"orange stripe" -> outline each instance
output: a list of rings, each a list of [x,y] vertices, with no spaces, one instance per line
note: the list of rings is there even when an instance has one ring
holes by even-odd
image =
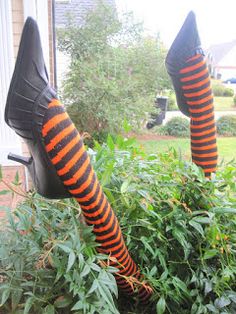
[[[84,216],[85,216],[89,223],[93,224],[95,227],[95,225],[99,225],[103,223],[104,223],[108,216],[110,212],[109,207],[106,208],[108,209],[104,209],[107,203],[106,199],[104,199],[100,207],[96,212],[92,213],[90,213],[84,212]],[[97,217],[102,214],[103,214],[102,218],[97,219],[96,221],[90,220],[88,219],[91,218],[97,218]]]
[[[208,69],[207,68],[203,70],[196,74],[186,77],[180,79],[181,82],[185,82],[193,80],[197,78],[199,78],[207,73],[208,73]]]
[[[108,241],[104,242],[106,243],[101,243],[101,246],[103,244],[107,245],[111,245],[118,241],[118,240],[121,241],[122,241],[122,238],[120,230],[119,231],[119,232],[116,239],[115,239]]]
[[[69,190],[70,193],[73,194],[77,194],[82,193],[91,183],[94,175],[93,168],[90,172],[88,177],[86,181],[78,188],[73,190]],[[89,193],[84,197],[78,198],[80,197],[75,198],[80,202],[87,201],[94,195],[98,185],[98,182],[96,178],[95,181],[93,185],[93,187],[90,193]]]
[[[216,121],[212,120],[206,123],[196,125],[192,124],[190,125],[191,127],[191,129],[200,129],[215,123],[215,122]]]
[[[79,179],[83,176],[87,169],[90,164],[90,160],[88,156],[87,157],[83,164],[79,169],[72,177],[72,178],[69,179],[62,182],[66,185],[69,185],[76,184]]]
[[[210,92],[210,86],[207,87],[197,92],[191,93],[185,93],[184,96],[187,97],[193,97],[200,96],[208,92],[209,90]]]
[[[56,156],[52,159],[51,160],[51,161],[54,165],[61,161],[61,160],[80,140],[80,136],[78,133],[75,138],[70,141],[63,149],[58,152]]]
[[[194,84],[188,85],[183,85],[182,88],[183,90],[187,90],[196,88],[200,87],[208,82],[209,82],[209,77],[205,78],[207,79],[201,80],[201,81]]]
[[[61,176],[69,172],[70,170],[81,157],[85,151],[84,146],[83,148],[83,144],[82,146],[76,154],[66,163],[64,167],[57,171],[58,175]]]
[[[199,68],[205,64],[205,61],[203,60],[198,63],[194,65],[186,67],[180,70],[181,75],[182,74],[190,72],[195,70]]]
[[[113,257],[119,257],[117,256],[121,255],[121,252],[123,254],[126,250],[127,252],[127,248],[124,246],[122,250],[115,254],[112,254]]]
[[[204,139],[196,140],[191,140],[191,143],[202,143],[207,142],[216,138],[215,134],[214,136],[209,137]]]
[[[103,209],[104,209],[105,206],[107,201],[105,197],[104,197],[100,207],[93,213],[89,213],[86,211],[84,211],[84,215],[87,217],[91,217],[95,218],[96,217],[100,214],[101,214]],[[99,197],[98,198],[99,192],[96,199],[97,200],[99,198],[98,202],[99,201],[101,200],[101,196]],[[79,201],[77,202],[83,202],[80,200],[82,199],[77,197],[75,198]],[[97,183],[98,185],[98,182]],[[99,187],[100,189],[100,186]]]
[[[47,146],[46,144],[46,151],[49,152],[61,141],[69,134],[74,130],[74,125],[72,124],[70,125],[57,134],[53,139],[52,138],[50,142]]]
[[[208,134],[214,131],[216,131],[216,127],[214,125],[214,127],[208,130],[200,132],[194,133],[194,136],[200,136]]]
[[[191,109],[190,107],[189,111],[192,113],[202,113],[213,108],[213,102],[210,103],[210,104],[202,108],[196,109]]]
[[[217,166],[213,168],[203,169],[203,170],[205,174],[208,173],[215,172],[217,168]]]
[[[101,188],[100,188],[97,198],[94,202],[88,205],[80,205],[83,210],[87,210],[92,209],[98,205],[102,192],[103,193]]]
[[[207,161],[199,161],[193,160],[196,164],[201,165],[211,165],[216,164],[217,160]]]
[[[59,100],[55,99],[51,99],[53,100],[49,103],[48,108],[48,109],[56,106],[61,106],[62,108],[62,105]]]
[[[193,146],[193,144],[191,148],[195,150],[199,150],[202,151],[214,148],[216,148],[216,143],[206,146],[201,147],[197,146]]]
[[[117,219],[114,214],[113,210],[111,208],[109,203],[107,203],[108,205],[108,211],[110,210],[112,212],[112,216],[109,222],[104,226],[98,226],[94,228],[94,232],[96,233],[96,231],[107,231],[112,225],[115,219],[115,223],[117,223]],[[112,234],[111,232],[110,234]]]
[[[202,57],[202,55],[201,54],[196,54],[196,55],[186,60],[188,61],[185,62],[189,62],[197,59],[200,57]]]
[[[217,151],[215,152],[214,152],[203,154],[192,153],[192,156],[197,157],[204,157],[202,158],[207,157],[217,157],[218,155]]]
[[[211,117],[214,116],[214,111],[208,114],[203,116],[197,117],[192,116],[191,119],[194,121],[201,121]]]
[[[58,125],[60,122],[69,118],[67,113],[65,112],[58,114],[52,118],[46,123],[44,125],[42,129],[42,134],[44,138],[50,130]]]
[[[194,105],[203,104],[203,103],[208,101],[209,100],[213,100],[213,96],[212,95],[208,95],[210,96],[207,96],[199,100],[193,101],[188,101],[186,102],[190,105]]]

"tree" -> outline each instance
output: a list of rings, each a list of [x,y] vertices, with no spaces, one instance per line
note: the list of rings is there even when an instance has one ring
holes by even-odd
[[[164,66],[164,61],[166,50],[158,37],[154,38],[144,36],[142,24],[134,22],[132,13],[124,14],[119,20],[114,9],[101,3],[94,10],[89,12],[86,17],[83,25],[78,26],[71,17],[66,28],[58,31],[58,48],[70,55],[70,67],[63,85],[62,98],[68,106],[68,110],[78,129],[92,133],[101,131],[116,132],[120,130],[124,119],[128,120],[131,125],[139,127],[153,103],[156,93],[165,88],[170,88],[170,82]]]

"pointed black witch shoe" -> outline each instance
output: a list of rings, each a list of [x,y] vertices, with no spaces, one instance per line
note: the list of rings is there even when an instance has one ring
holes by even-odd
[[[171,78],[175,90],[177,101],[179,108],[186,116],[190,117],[190,113],[180,84],[179,71],[186,65],[186,61],[191,58],[198,54],[205,55],[201,47],[201,44],[197,28],[196,19],[194,12],[190,11],[186,18],[184,23],[171,46],[168,52],[165,62],[167,71]]]
[[[41,132],[43,124],[43,119],[47,110],[48,104],[56,95],[55,91],[48,85],[48,76],[43,57],[40,37],[38,27],[36,23],[32,18],[28,18],[25,23],[22,35],[18,54],[15,67],[8,94],[5,112],[5,121],[18,135],[24,139],[28,147],[31,157],[27,158],[11,154],[7,158],[21,163],[27,167],[29,171],[35,187],[38,193],[49,198],[61,198],[72,197],[65,188],[47,154],[44,144]]]

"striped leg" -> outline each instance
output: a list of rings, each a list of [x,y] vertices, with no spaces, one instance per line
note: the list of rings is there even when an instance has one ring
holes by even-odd
[[[192,159],[194,163],[202,168],[207,178],[211,173],[216,171],[217,163],[216,127],[215,124],[213,98],[208,70],[205,59],[202,54],[198,54],[193,57],[188,59],[184,67],[179,72],[182,91],[186,100],[186,104],[190,113],[191,121],[190,129],[191,131],[191,145]]]
[[[102,190],[91,165],[89,157],[85,149],[79,133],[78,132],[63,107],[58,100],[54,99],[48,106],[48,109],[44,118],[42,133],[44,140],[46,150],[52,163],[55,167],[58,175],[65,186],[78,202],[83,212],[87,224],[94,226],[93,231],[96,236],[96,241],[100,243],[98,251],[109,255],[113,258],[110,264],[120,269],[116,275],[117,283],[120,289],[129,294],[133,294],[132,283],[128,282],[133,279],[142,281],[138,267],[131,258],[124,242],[120,227],[116,217]],[[138,292],[140,300],[144,302],[148,300],[152,293],[151,287],[143,285]],[[132,277],[126,280],[125,276]]]
[[[171,46],[166,58],[166,68],[172,80],[176,95],[178,105],[180,110],[191,119],[190,132],[191,130],[191,145],[192,159],[195,164],[203,168],[206,177],[210,177],[211,173],[216,171],[217,163],[216,131],[214,114],[213,97],[210,82],[209,73],[201,46],[199,35],[197,29],[195,14],[191,11],[188,15],[184,23]]]

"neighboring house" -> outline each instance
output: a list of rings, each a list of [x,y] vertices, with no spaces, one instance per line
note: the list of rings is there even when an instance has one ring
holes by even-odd
[[[28,16],[33,17],[37,22],[39,26],[46,65],[49,71],[51,83],[54,83],[53,33],[52,20],[53,16],[52,12],[53,6],[53,0],[0,0],[0,165],[4,167],[4,173],[7,178],[10,170],[14,171],[19,170],[21,174],[21,180],[26,181],[24,177],[28,175],[22,166],[14,162],[8,160],[7,156],[9,152],[22,155],[27,152],[26,144],[24,146],[22,139],[18,136],[7,125],[4,120],[5,103],[6,103],[7,94],[15,63],[24,22]]]
[[[68,18],[70,15],[79,26],[83,24],[84,20],[87,13],[95,8],[98,4],[102,2],[111,6],[116,7],[115,0],[102,0],[104,1],[98,0],[55,0],[55,28],[64,28],[68,22]],[[68,67],[70,61],[69,56],[61,52],[57,48],[56,53],[57,75],[57,82],[58,88],[60,88],[65,75],[67,71]]]
[[[233,41],[225,43],[213,45],[208,49],[207,54],[208,63],[210,71],[212,77],[219,79],[225,80],[232,77],[236,77],[236,40],[233,40]]]

